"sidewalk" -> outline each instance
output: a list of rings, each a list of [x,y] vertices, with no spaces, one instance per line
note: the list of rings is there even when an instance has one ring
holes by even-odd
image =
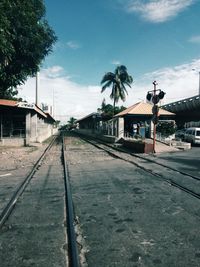
[[[155,147],[155,152],[158,153],[173,152],[181,151],[179,149],[172,146],[168,145],[156,140]],[[149,143],[153,143],[153,140],[151,139],[146,139],[145,141]]]
[[[155,150],[156,153],[172,152],[174,152],[181,151],[179,149],[172,146],[167,145],[162,143],[158,141],[156,141]]]

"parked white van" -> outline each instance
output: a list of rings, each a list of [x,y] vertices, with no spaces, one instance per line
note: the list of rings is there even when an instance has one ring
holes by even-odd
[[[192,144],[200,144],[200,128],[198,128],[192,127],[194,128],[190,128],[186,129],[184,136],[184,140],[187,142],[190,142]]]

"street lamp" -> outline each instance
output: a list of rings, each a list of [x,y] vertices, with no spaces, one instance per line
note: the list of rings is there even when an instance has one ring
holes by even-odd
[[[164,92],[160,89],[156,89],[157,83],[155,80],[154,83],[153,81],[154,89],[150,91],[148,91],[147,96],[146,95],[147,100],[152,102],[153,103],[152,112],[153,114],[152,121],[154,125],[153,132],[153,153],[155,153],[155,148],[156,130],[156,126],[158,122],[158,116],[159,109],[158,105],[157,105],[160,100],[164,98],[165,92]]]

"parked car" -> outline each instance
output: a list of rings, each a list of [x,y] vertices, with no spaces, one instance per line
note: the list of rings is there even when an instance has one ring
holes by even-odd
[[[175,138],[178,139],[184,140],[184,136],[185,136],[186,129],[185,128],[183,129],[177,130],[175,133]]]
[[[200,144],[200,128],[196,128],[195,127],[191,128],[188,128],[185,132],[184,137],[184,141],[189,142],[192,144]]]

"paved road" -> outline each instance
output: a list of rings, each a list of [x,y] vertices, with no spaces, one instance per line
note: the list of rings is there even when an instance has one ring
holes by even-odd
[[[104,152],[97,149],[75,138],[70,138],[67,143],[67,158],[76,214],[79,218],[82,234],[85,239],[86,258],[89,267],[134,267],[138,266],[153,267],[157,266],[168,267],[196,267],[200,266],[200,226],[199,222],[200,216],[199,200],[196,199],[165,183],[161,179],[147,173],[131,164],[109,156]],[[176,157],[176,154],[168,154],[166,157]],[[166,156],[159,156],[163,161]]]
[[[200,177],[200,146],[195,146],[188,150],[175,152],[169,153],[165,153],[157,154],[154,156],[164,163],[165,161],[168,165],[169,163],[171,166],[183,171],[187,172]]]

